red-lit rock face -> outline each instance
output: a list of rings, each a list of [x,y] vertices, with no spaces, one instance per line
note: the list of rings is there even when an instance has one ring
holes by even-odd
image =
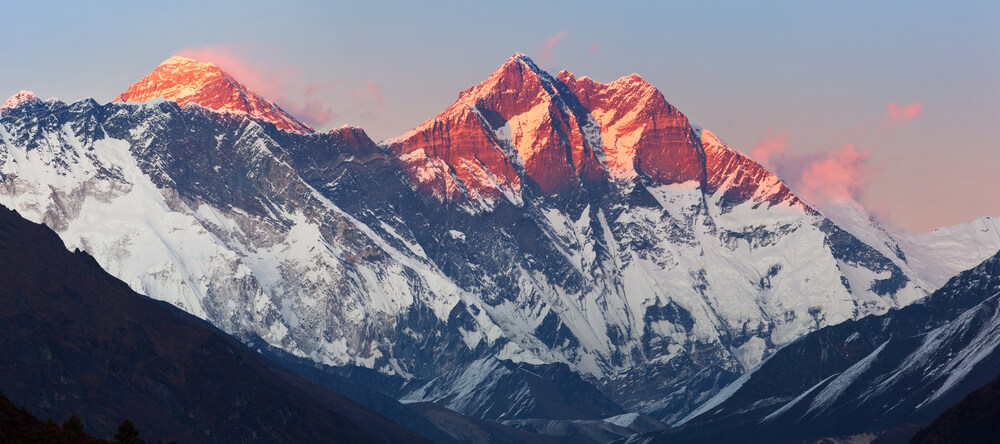
[[[174,102],[183,107],[189,103],[194,103],[210,109],[243,112],[255,119],[271,122],[280,129],[300,133],[312,133],[313,129],[292,117],[275,104],[263,98],[250,90],[213,64],[200,62],[187,58],[175,56],[162,63],[150,74],[131,86],[115,100],[117,101],[134,102],[142,102],[161,97]]]
[[[445,200],[482,202],[494,200],[504,194],[520,200],[521,178],[518,167],[547,194],[556,194],[581,183],[609,180],[631,181],[643,174],[659,184],[694,182],[731,204],[748,201],[804,205],[778,178],[745,155],[723,144],[709,131],[696,132],[684,115],[668,103],[658,90],[635,74],[604,84],[563,71],[554,79],[524,56],[517,53],[480,85],[462,92],[456,102],[433,119],[387,143],[404,164],[417,186]]]
[[[605,170],[584,132],[585,122],[580,122],[558,92],[554,80],[519,53],[510,59],[481,84],[461,93],[458,100],[442,113],[413,130],[388,142],[395,154],[407,163],[411,177],[423,188],[449,199],[462,199],[454,193],[463,188],[473,200],[478,196],[493,199],[504,193],[520,196],[522,183],[517,171],[517,165],[547,194],[559,193],[582,180],[596,180],[606,178]]]
[[[598,83],[586,77],[576,79],[570,72],[562,71],[558,76],[559,81],[566,85],[578,98],[600,127],[602,145],[608,170],[613,178],[626,180],[635,178],[639,170],[661,184],[669,184],[690,181],[701,181],[702,163],[698,153],[698,143],[687,118],[667,102],[659,91],[636,74],[625,77],[608,84]]]
[[[776,205],[782,203],[805,206],[803,202],[775,175],[745,155],[727,146],[708,130],[702,129],[701,142],[705,153],[707,177],[707,191],[710,195],[722,191],[722,199],[731,202],[755,201]]]
[[[701,181],[705,165],[699,154],[700,144],[686,117],[666,102],[660,92],[635,74],[609,84],[601,84],[585,77],[578,80],[565,70],[555,80],[526,57],[517,53],[480,85],[463,92],[452,106],[414,130],[387,142],[408,167],[409,174],[420,187],[442,198],[462,200],[463,196],[495,198],[502,193],[520,194],[521,185],[517,166],[547,194],[557,194],[581,183],[614,180],[633,180],[641,172],[661,184]]]

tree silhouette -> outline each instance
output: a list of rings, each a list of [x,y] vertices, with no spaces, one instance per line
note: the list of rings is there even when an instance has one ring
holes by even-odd
[[[66,420],[62,425],[63,429],[69,430],[77,432],[82,432],[84,428],[84,424],[82,420],[78,417],[76,413],[72,413]]]
[[[140,435],[140,432],[135,424],[127,418],[119,425],[117,433],[114,436],[117,443],[126,443],[130,444],[143,442],[139,439]]]

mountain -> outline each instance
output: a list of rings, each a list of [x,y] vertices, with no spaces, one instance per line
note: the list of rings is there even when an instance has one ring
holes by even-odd
[[[926,424],[977,388],[994,379],[1000,371],[1000,253],[977,266],[954,277],[932,295],[907,307],[824,328],[803,337],[782,349],[729,386],[682,421],[682,425],[647,440],[651,442],[700,442],[725,440],[730,436],[745,436],[745,442],[789,442],[847,435],[877,434],[915,424]]]
[[[358,365],[386,374],[428,381],[487,358],[530,365],[563,364],[626,411],[649,413],[658,420],[675,422],[779,348],[816,329],[907,305],[935,288],[902,255],[865,242],[804,203],[774,175],[706,130],[692,124],[657,90],[635,74],[606,85],[565,72],[553,77],[522,55],[516,55],[441,114],[400,137],[376,144],[359,128],[345,127],[323,134],[284,130],[267,116],[224,111],[215,80],[152,75],[139,84],[150,90],[174,88],[193,100],[184,104],[137,94],[107,105],[85,100],[71,104],[22,98],[0,111],[0,202],[52,227],[69,247],[88,251],[106,269],[136,291],[177,306],[248,342],[258,338],[291,354],[331,366]],[[173,60],[156,69],[172,73],[190,62]]]
[[[301,378],[276,372],[242,344],[201,320],[171,306],[134,293],[127,285],[104,272],[90,255],[80,252],[70,253],[54,232],[44,226],[30,223],[6,208],[0,208],[0,333],[5,338],[0,347],[0,388],[10,399],[42,417],[66,418],[75,411],[95,436],[111,436],[124,417],[132,420],[146,436],[189,442],[290,442],[338,440],[344,442],[426,442],[423,438],[344,397]]]
[[[392,421],[439,444],[451,444],[455,439],[445,431],[438,428],[416,411],[397,401],[398,395],[407,381],[402,378],[385,375],[366,368],[349,366],[337,367],[326,366],[305,358],[296,357],[284,351],[259,340],[252,340],[248,345],[270,361],[286,371],[310,380],[371,409]]]
[[[496,422],[461,415],[432,403],[416,403],[411,405],[414,411],[422,415],[441,429],[447,431],[456,442],[495,444],[517,444],[524,443],[555,444],[560,443],[571,444],[591,444],[596,442],[578,435],[572,436],[557,436],[516,429]]]
[[[548,419],[601,419],[626,413],[621,408],[563,364],[532,365],[498,360],[494,358],[483,358],[466,364],[406,393],[401,399],[404,403],[432,402],[459,413],[484,419],[503,420],[541,418]]]
[[[986,256],[1000,249],[1000,217],[982,217],[973,221],[952,226],[937,228],[929,232],[920,234],[896,234],[895,237],[912,267],[926,280],[932,285],[939,286],[958,273],[975,266],[977,258]]]
[[[25,409],[19,408],[0,392],[0,441],[8,443],[98,444],[108,443],[108,441],[97,439],[78,429],[68,426],[61,427],[54,422],[43,422]]]
[[[191,102],[215,110],[245,113],[255,119],[272,123],[280,129],[304,134],[314,132],[312,128],[291,116],[274,103],[251,91],[229,74],[213,64],[179,56],[173,56],[161,64],[151,73],[131,86],[114,100],[125,102],[145,102],[158,98],[163,98],[177,103],[182,107]]]
[[[1000,433],[1000,388],[1000,377],[968,395],[964,400],[946,411],[932,423],[916,435],[910,442],[920,444],[959,442],[972,444],[993,442]]]

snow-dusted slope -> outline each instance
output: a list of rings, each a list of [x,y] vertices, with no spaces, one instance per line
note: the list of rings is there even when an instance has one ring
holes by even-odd
[[[684,426],[666,432],[650,441],[675,443],[724,441],[733,436],[745,437],[746,442],[788,442],[866,433],[877,433],[907,424],[925,424],[972,391],[994,378],[1000,370],[1000,255],[996,255],[979,265],[954,277],[934,294],[905,308],[826,328],[809,334],[778,352],[746,377],[721,392],[719,397],[690,416]]]
[[[974,221],[938,228],[926,233],[889,232],[863,206],[852,200],[825,202],[820,212],[836,224],[896,263],[924,290],[932,291],[940,287],[951,277],[976,265],[1000,251],[1000,217],[982,217]]]
[[[56,229],[70,248],[86,249],[108,270],[140,292],[170,302],[241,337],[257,336],[295,353],[331,364],[355,363],[375,367],[377,359],[383,371],[406,373],[389,357],[391,345],[382,328],[395,326],[387,320],[413,309],[445,320],[461,292],[413,247],[391,237],[392,230],[362,224],[312,188],[283,159],[282,151],[258,123],[238,115],[225,116],[192,105],[183,109],[162,100],[142,104],[40,103],[5,111],[0,122],[0,202]],[[299,137],[320,144],[333,145],[330,136]],[[432,320],[416,335],[437,334]]]
[[[1000,250],[1000,217],[982,217],[974,221],[935,229],[929,232],[920,234],[898,234],[894,235],[912,268],[934,288],[941,286],[951,277],[961,271],[971,267]]]

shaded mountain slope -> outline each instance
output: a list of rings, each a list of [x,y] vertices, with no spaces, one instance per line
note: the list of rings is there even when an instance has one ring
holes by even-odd
[[[78,429],[64,425],[60,426],[53,422],[43,422],[25,409],[20,408],[12,403],[6,396],[0,393],[0,442],[11,444],[100,444],[108,442],[89,435]]]
[[[187,442],[281,442],[328,441],[351,442],[418,442],[423,439],[340,395],[278,376],[240,343],[202,321],[163,303],[135,294],[125,284],[105,273],[87,253],[69,253],[53,231],[24,220],[8,209],[0,207],[0,338],[0,390],[40,415],[61,418],[77,411],[90,431],[99,436],[110,436],[123,417],[131,418],[147,436],[160,436]],[[309,387],[309,394],[296,386]],[[336,413],[331,406],[351,417]]]
[[[914,437],[910,442],[914,444],[930,444],[959,442],[969,444],[986,443],[995,443],[1000,436],[1000,378],[997,379],[969,394],[966,398],[956,405],[950,408]]]
[[[729,386],[686,418],[684,425],[668,431],[651,440],[655,442],[692,442],[719,440],[729,436],[746,436],[745,442],[775,442],[881,432],[913,424],[925,424],[1000,373],[1000,254],[960,274],[932,295],[905,308],[821,329],[795,341]]]
[[[456,441],[469,443],[502,444],[536,443],[541,444],[589,444],[594,442],[580,435],[570,436],[558,436],[542,434],[513,428],[496,422],[462,415],[432,403],[416,403],[409,406],[440,428],[447,431]]]

